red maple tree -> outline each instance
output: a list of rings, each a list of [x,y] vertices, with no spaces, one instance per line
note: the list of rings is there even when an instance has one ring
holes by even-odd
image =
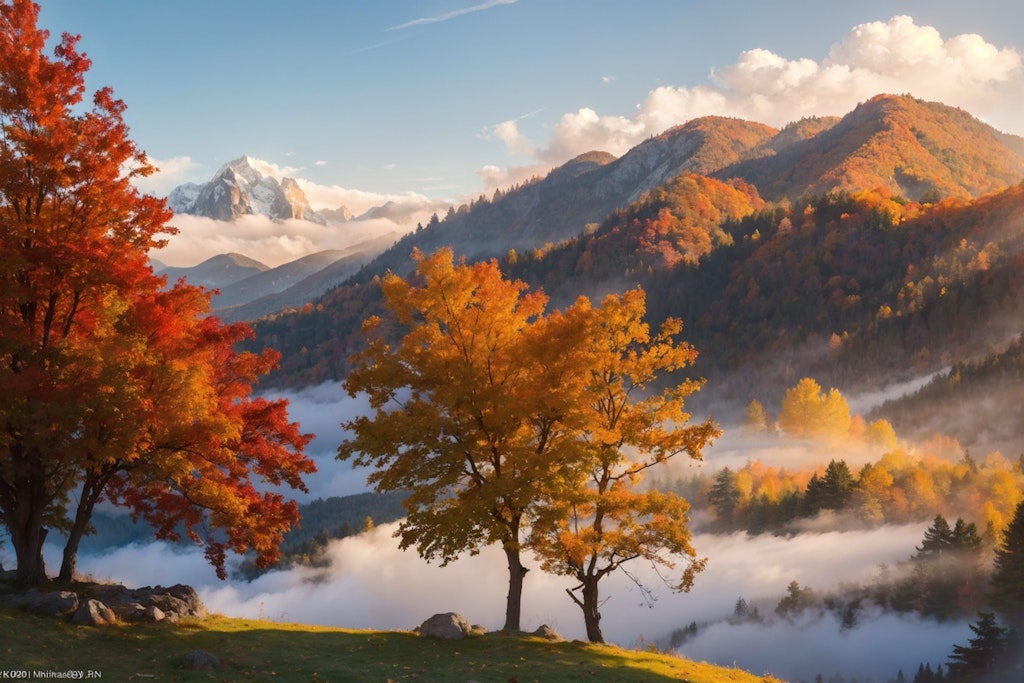
[[[88,57],[78,50],[79,37],[64,33],[49,58],[45,53],[49,32],[38,27],[39,6],[28,0],[0,1],[0,387],[0,515],[16,555],[18,581],[34,583],[47,578],[41,551],[49,528],[69,533],[60,578],[73,579],[75,556],[95,505],[104,497],[129,507],[155,526],[159,537],[174,538],[180,529],[205,546],[207,555],[223,576],[225,550],[255,549],[264,564],[275,558],[282,533],[298,519],[297,506],[272,489],[281,483],[303,490],[301,475],[316,470],[302,450],[310,438],[287,420],[286,402],[251,397],[252,383],[276,363],[276,352],[236,353],[233,345],[250,332],[245,325],[225,325],[209,316],[209,294],[180,282],[169,291],[148,265],[148,253],[174,234],[165,200],[140,193],[131,182],[156,170],[131,140],[122,116],[126,106],[107,87],[94,93],[91,108],[83,104]]]

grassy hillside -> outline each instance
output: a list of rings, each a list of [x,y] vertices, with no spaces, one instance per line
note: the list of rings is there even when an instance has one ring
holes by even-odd
[[[0,609],[0,669],[46,671],[78,670],[100,672],[102,680],[223,681],[468,681],[504,683],[602,681],[630,682],[687,681],[698,683],[726,681],[771,683],[776,679],[659,654],[572,642],[553,642],[537,637],[515,637],[492,634],[457,642],[428,640],[409,632],[360,631],[217,617],[173,627],[158,624],[109,627],[77,627],[53,618],[31,616],[7,607]],[[220,658],[223,666],[213,671],[186,671],[180,664],[185,654],[199,648]]]

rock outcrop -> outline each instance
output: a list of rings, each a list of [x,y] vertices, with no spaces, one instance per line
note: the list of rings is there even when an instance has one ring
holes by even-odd
[[[40,591],[34,588],[24,592],[0,593],[0,603],[18,606],[32,613],[47,616],[64,617],[71,616],[72,622],[78,625],[101,625],[122,622],[163,622],[176,623],[183,618],[203,618],[209,613],[193,587],[178,584],[170,587],[157,586],[132,589],[119,585],[82,586],[78,591]]]
[[[445,640],[462,640],[471,634],[472,630],[468,621],[460,614],[451,612],[433,615],[419,626],[420,636]]]

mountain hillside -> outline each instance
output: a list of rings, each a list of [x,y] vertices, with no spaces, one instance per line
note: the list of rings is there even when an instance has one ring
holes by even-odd
[[[333,258],[326,266],[310,271],[303,268],[304,277],[297,279],[289,277],[291,284],[279,289],[275,286],[272,291],[247,287],[242,300],[234,304],[214,299],[213,304],[217,315],[225,321],[240,321],[253,320],[304,306],[356,275],[379,253],[393,244],[398,237],[398,233],[391,233],[361,242],[346,250],[335,250],[312,255]],[[261,276],[259,275],[237,284],[243,286],[250,281],[254,286]],[[314,260],[303,265],[319,265],[322,261]],[[288,269],[296,262],[280,267]],[[277,286],[287,280],[276,280]],[[298,274],[290,270],[291,275]]]
[[[191,284],[212,289],[222,288],[268,270],[268,266],[246,256],[235,253],[214,256],[193,267],[165,267],[156,273],[167,276],[169,285],[184,277]]]
[[[929,197],[971,197],[993,191],[1024,179],[1024,139],[1001,133],[961,110],[938,103],[920,101],[908,96],[881,95],[865,102],[832,126],[814,135],[787,145],[773,145],[775,154],[741,162],[715,173],[720,177],[741,177],[756,186],[766,199],[797,198],[807,194],[816,195],[831,191],[881,188],[913,200]]]
[[[467,206],[409,235],[350,281],[326,294],[313,310],[278,317],[258,326],[259,339],[284,351],[282,381],[296,385],[345,375],[347,356],[361,344],[360,323],[380,302],[370,277],[390,269],[405,274],[413,247],[427,252],[449,244],[470,259],[498,257],[506,274],[543,288],[557,307],[582,294],[597,296],[639,285],[647,289],[651,320],[674,316],[684,319],[684,336],[702,352],[696,372],[709,378],[707,397],[741,405],[754,394],[770,401],[802,375],[816,374],[822,382],[843,382],[862,387],[935,370],[957,358],[984,353],[990,344],[1006,344],[1024,313],[1013,294],[1024,280],[1024,262],[1019,262],[1024,190],[1017,183],[1024,168],[1021,139],[999,133],[959,110],[906,97],[879,96],[840,119],[804,119],[780,130],[731,119],[701,118],[643,143],[615,161],[604,155],[586,155],[528,185]],[[910,182],[912,161],[932,175],[916,185]],[[594,207],[606,199],[614,207],[595,221]],[[876,182],[891,166],[895,185]],[[548,216],[551,224],[527,219]]]
[[[636,200],[645,192],[686,171],[701,174],[708,174],[735,162],[772,138],[778,131],[765,125],[721,117],[706,117],[689,122],[642,143],[618,159],[604,152],[594,152],[582,155],[553,170],[544,179],[537,179],[506,192],[499,192],[490,200],[483,198],[448,214],[446,218],[407,236],[368,268],[369,273],[382,273],[388,269],[406,273],[411,266],[410,256],[414,247],[428,253],[446,245],[458,245],[459,252],[473,259],[504,255],[511,249],[522,251],[562,242],[596,226],[611,212]]]
[[[221,288],[220,294],[213,298],[211,305],[214,310],[241,305],[262,297],[283,291],[304,279],[325,268],[346,255],[344,250],[324,250],[254,274]]]

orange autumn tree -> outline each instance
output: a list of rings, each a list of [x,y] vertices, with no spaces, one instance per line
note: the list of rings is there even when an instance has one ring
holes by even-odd
[[[572,330],[585,330],[582,345],[562,348],[561,353],[575,358],[571,365],[583,380],[570,399],[577,408],[566,425],[565,446],[572,454],[569,475],[551,483],[532,530],[530,546],[542,557],[544,570],[573,577],[580,584],[566,591],[582,611],[589,640],[602,643],[599,581],[633,561],[643,559],[657,567],[674,570],[681,556],[685,565],[677,579],[669,584],[674,590],[687,591],[706,562],[697,558],[687,525],[689,506],[681,496],[639,486],[644,473],[681,453],[700,460],[702,449],[721,433],[711,419],[692,426],[683,403],[702,383],[687,379],[656,393],[652,385],[664,376],[692,364],[697,352],[686,343],[674,340],[681,330],[681,321],[669,318],[654,335],[643,318],[646,311],[644,291],[638,289],[606,297],[598,308],[582,297],[564,314],[552,318]]]
[[[79,37],[64,34],[49,58],[45,53],[49,33],[37,27],[39,6],[28,0],[0,2],[0,383],[0,516],[10,535],[21,583],[46,579],[42,550],[49,528],[69,533],[61,578],[72,579],[78,542],[87,529],[93,506],[105,497],[129,506],[158,526],[158,535],[172,538],[179,523],[207,548],[207,555],[223,574],[223,549],[254,548],[266,562],[273,557],[283,529],[297,520],[297,507],[273,493],[257,493],[251,478],[301,487],[300,475],[315,468],[301,452],[308,439],[286,420],[285,404],[249,397],[252,382],[275,362],[274,354],[236,354],[231,345],[247,333],[244,327],[226,327],[209,317],[208,295],[181,284],[166,293],[148,265],[148,251],[162,246],[171,214],[162,200],[138,192],[130,182],[155,170],[130,139],[122,117],[125,105],[106,88],[95,93],[90,107],[83,103],[89,59],[77,49]]]
[[[457,265],[449,248],[428,256],[414,252],[418,272],[407,280],[391,273],[381,281],[387,304],[403,334],[397,343],[389,343],[385,320],[371,317],[365,328],[376,336],[366,351],[353,357],[355,368],[344,383],[351,396],[366,394],[373,412],[344,424],[353,434],[339,448],[339,457],[373,469],[367,480],[379,491],[406,491],[407,518],[398,526],[399,543],[443,564],[496,543],[506,554],[509,576],[505,630],[519,630],[526,549],[539,551],[545,569],[574,576],[579,557],[588,587],[581,602],[597,616],[597,581],[629,560],[643,557],[667,566],[656,554],[662,550],[691,556],[685,502],[673,496],[633,490],[644,470],[682,451],[695,455],[717,431],[711,423],[687,429],[681,400],[698,386],[691,382],[649,398],[641,395],[658,374],[688,364],[695,356],[689,346],[672,344],[678,321],[669,321],[659,334],[650,336],[643,322],[644,300],[640,290],[608,299],[597,309],[583,298],[565,312],[545,313],[546,297],[502,276],[496,262]],[[567,525],[589,524],[593,532],[573,539]],[[636,449],[640,459],[627,458],[625,449]],[[688,571],[681,581],[688,585],[693,571]]]
[[[551,455],[565,411],[547,382],[553,381],[556,370],[541,371],[530,348],[548,299],[540,293],[528,293],[525,283],[505,281],[495,261],[455,265],[450,248],[428,256],[416,251],[417,275],[409,281],[390,273],[381,282],[387,306],[406,333],[394,347],[381,336],[353,358],[355,367],[344,383],[350,395],[366,394],[374,412],[344,424],[354,435],[339,446],[339,457],[374,469],[367,479],[379,491],[407,491],[407,516],[398,529],[402,548],[414,546],[423,557],[447,563],[491,544],[499,544],[505,553],[510,577],[504,628],[519,631],[523,580],[528,569],[522,564],[522,532],[540,495],[539,489],[560,467]],[[368,334],[380,328],[381,318],[367,320]]]

